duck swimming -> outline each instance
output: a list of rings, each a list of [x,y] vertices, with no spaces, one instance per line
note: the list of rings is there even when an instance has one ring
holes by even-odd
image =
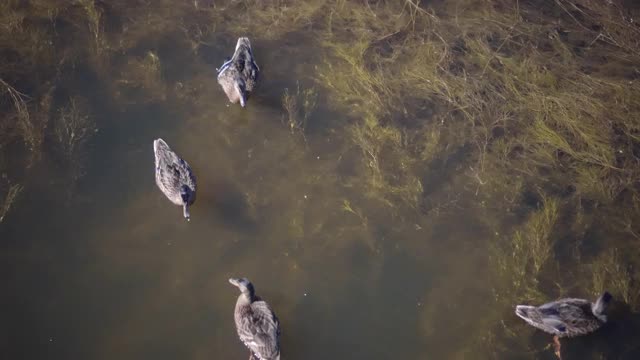
[[[177,155],[162,138],[154,140],[153,144],[155,157],[155,174],[156,184],[169,200],[175,204],[183,207],[183,215],[188,222],[190,219],[189,207],[195,202],[196,196],[196,180],[188,163]]]
[[[228,98],[231,103],[240,103],[241,107],[245,107],[248,94],[252,92],[257,82],[259,71],[259,66],[255,63],[249,39],[246,37],[240,37],[237,42],[234,54],[230,59],[226,60],[223,64],[217,71],[217,78],[218,82],[222,87]]]
[[[249,280],[245,278],[232,278],[228,281],[240,290],[241,293],[237,300],[234,313],[234,318],[236,325],[238,335],[240,339],[250,351],[250,360],[254,359],[263,360],[280,360],[280,346],[279,342],[280,332],[280,328],[279,321],[272,309],[267,303],[255,295],[255,291],[253,286]]]
[[[561,359],[559,338],[584,335],[592,332],[598,329],[608,320],[604,313],[612,298],[611,294],[604,292],[593,304],[584,299],[568,298],[562,299],[539,306],[517,305],[515,313],[529,324],[554,336],[555,352],[556,356]]]

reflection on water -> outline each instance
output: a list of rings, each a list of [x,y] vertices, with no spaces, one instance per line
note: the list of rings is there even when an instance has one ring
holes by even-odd
[[[487,105],[451,105],[469,95],[454,87],[466,71],[490,82],[509,70],[513,33],[492,48],[494,39],[483,40],[500,61],[496,68],[471,66],[467,57],[478,43],[441,45],[446,27],[411,0],[401,7],[375,2],[307,1],[294,5],[199,1],[189,5],[164,2],[156,8],[132,5],[127,20],[120,0],[108,5],[84,1],[52,17],[60,36],[79,45],[54,45],[87,62],[59,65],[56,105],[79,93],[87,99],[97,130],[83,146],[83,174],[71,176],[53,141],[44,140],[42,160],[28,171],[20,197],[0,226],[1,266],[4,284],[0,353],[5,359],[246,359],[247,351],[236,337],[232,314],[238,291],[226,282],[231,276],[247,276],[281,319],[283,356],[287,359],[553,359],[549,337],[530,328],[512,313],[516,302],[538,302],[561,296],[592,297],[599,287],[609,288],[616,299],[611,324],[592,336],[563,342],[565,359],[637,358],[640,348],[634,342],[640,332],[637,240],[633,221],[638,212],[625,200],[593,200],[604,191],[570,183],[573,178],[590,179],[592,167],[565,174],[563,156],[592,165],[603,160],[583,149],[558,147],[554,166],[533,132],[509,144],[503,127],[483,128],[489,121],[480,115],[469,122],[472,113],[509,117],[510,113],[495,114]],[[152,140],[161,137],[191,164],[198,180],[198,195],[189,224],[154,185]],[[229,103],[215,80],[215,68],[227,57],[240,33],[251,37],[262,80],[245,109]],[[410,66],[416,57],[451,62],[449,92],[461,91],[446,102],[440,95],[416,95],[418,73]],[[84,38],[65,17],[92,13],[90,3],[99,8],[100,34],[88,49],[82,50]],[[552,103],[563,107],[563,92],[548,84],[556,80],[533,78],[546,86]],[[451,7],[433,2],[443,23],[454,25]],[[402,46],[415,46],[434,47],[416,55]],[[637,194],[631,185],[620,192],[633,200]],[[637,141],[637,132],[621,130],[630,142]],[[427,23],[439,31],[420,33],[418,28]],[[636,171],[621,159],[612,167]],[[33,14],[54,6],[38,2]],[[500,150],[513,162],[498,163]],[[550,216],[550,200],[562,210]],[[604,224],[619,221],[617,233]],[[628,95],[630,113],[639,109]],[[540,4],[523,3],[528,12]],[[0,170],[17,167],[14,159]],[[464,8],[475,2],[453,1]],[[286,93],[295,103],[282,103]],[[351,50],[360,57],[350,63]]]

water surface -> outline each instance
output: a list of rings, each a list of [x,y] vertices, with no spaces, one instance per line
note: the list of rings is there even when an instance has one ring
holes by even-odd
[[[157,35],[114,57],[112,76],[125,78],[114,64],[155,55],[161,60],[160,88],[115,92],[102,75],[81,66],[58,85],[67,92],[81,91],[89,101],[98,131],[86,145],[83,176],[71,185],[65,175],[69,170],[55,154],[53,143],[45,142],[43,159],[31,172],[20,199],[0,228],[3,290],[0,352],[5,359],[240,359],[249,356],[235,334],[232,314],[238,291],[227,282],[228,277],[244,276],[252,280],[259,295],[268,300],[281,320],[284,359],[553,359],[549,337],[528,327],[514,315],[512,305],[501,302],[492,281],[495,264],[491,245],[509,236],[536,204],[525,196],[512,205],[519,210],[502,214],[478,198],[478,184],[468,173],[467,159],[477,150],[472,146],[416,169],[425,201],[419,207],[390,204],[366,195],[362,179],[370,176],[362,150],[353,144],[349,126],[359,120],[352,112],[333,106],[335,93],[319,84],[318,68],[326,65],[326,53],[313,38],[313,28],[272,37],[249,31],[262,73],[261,83],[245,109],[228,103],[215,78],[215,69],[229,55],[239,34],[230,19],[219,22],[195,53],[177,31]],[[198,180],[198,193],[190,223],[161,193],[154,183],[152,140],[161,136],[192,165]],[[589,337],[564,342],[565,359],[632,359],[640,354],[640,348],[632,345],[639,335],[637,315],[619,309],[622,315],[609,327]],[[303,133],[289,127],[281,99],[286,88],[292,93],[299,87],[316,90],[318,102]],[[576,282],[582,270],[572,268],[567,278],[542,277],[538,290],[549,295],[593,296]],[[587,249],[597,249],[607,236],[593,229],[584,237]],[[576,263],[573,253],[559,245],[553,259],[557,264]],[[114,27],[125,20],[105,14],[106,24]],[[426,114],[427,121],[440,121],[437,113]],[[191,25],[207,26],[195,14]],[[107,31],[115,40],[120,34]]]

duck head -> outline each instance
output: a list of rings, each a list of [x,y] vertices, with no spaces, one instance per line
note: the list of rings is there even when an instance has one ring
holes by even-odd
[[[192,192],[190,188],[188,186],[184,185],[183,185],[180,190],[180,195],[183,202],[183,215],[187,221],[190,221],[190,215],[188,207],[192,201],[191,200],[192,196]]]
[[[232,285],[236,286],[241,292],[243,294],[249,297],[249,298],[253,298],[255,290],[252,284],[248,279],[244,278],[230,278],[229,281]]]
[[[593,314],[601,320],[601,321],[606,322],[608,317],[604,314],[606,310],[612,299],[612,295],[608,292],[605,291],[596,301],[596,302],[592,304],[592,310]]]

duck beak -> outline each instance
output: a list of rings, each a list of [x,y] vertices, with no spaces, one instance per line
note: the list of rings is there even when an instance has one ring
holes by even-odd
[[[190,214],[188,209],[188,205],[184,204],[183,207],[183,214],[184,218],[188,221],[190,221]]]
[[[239,284],[238,279],[232,278],[231,278],[227,281],[233,285],[237,287],[238,285],[239,287]]]
[[[517,316],[523,319],[528,320],[529,316],[528,315],[528,308],[529,307],[525,306],[518,305],[517,307],[516,305],[516,310],[515,312]]]

